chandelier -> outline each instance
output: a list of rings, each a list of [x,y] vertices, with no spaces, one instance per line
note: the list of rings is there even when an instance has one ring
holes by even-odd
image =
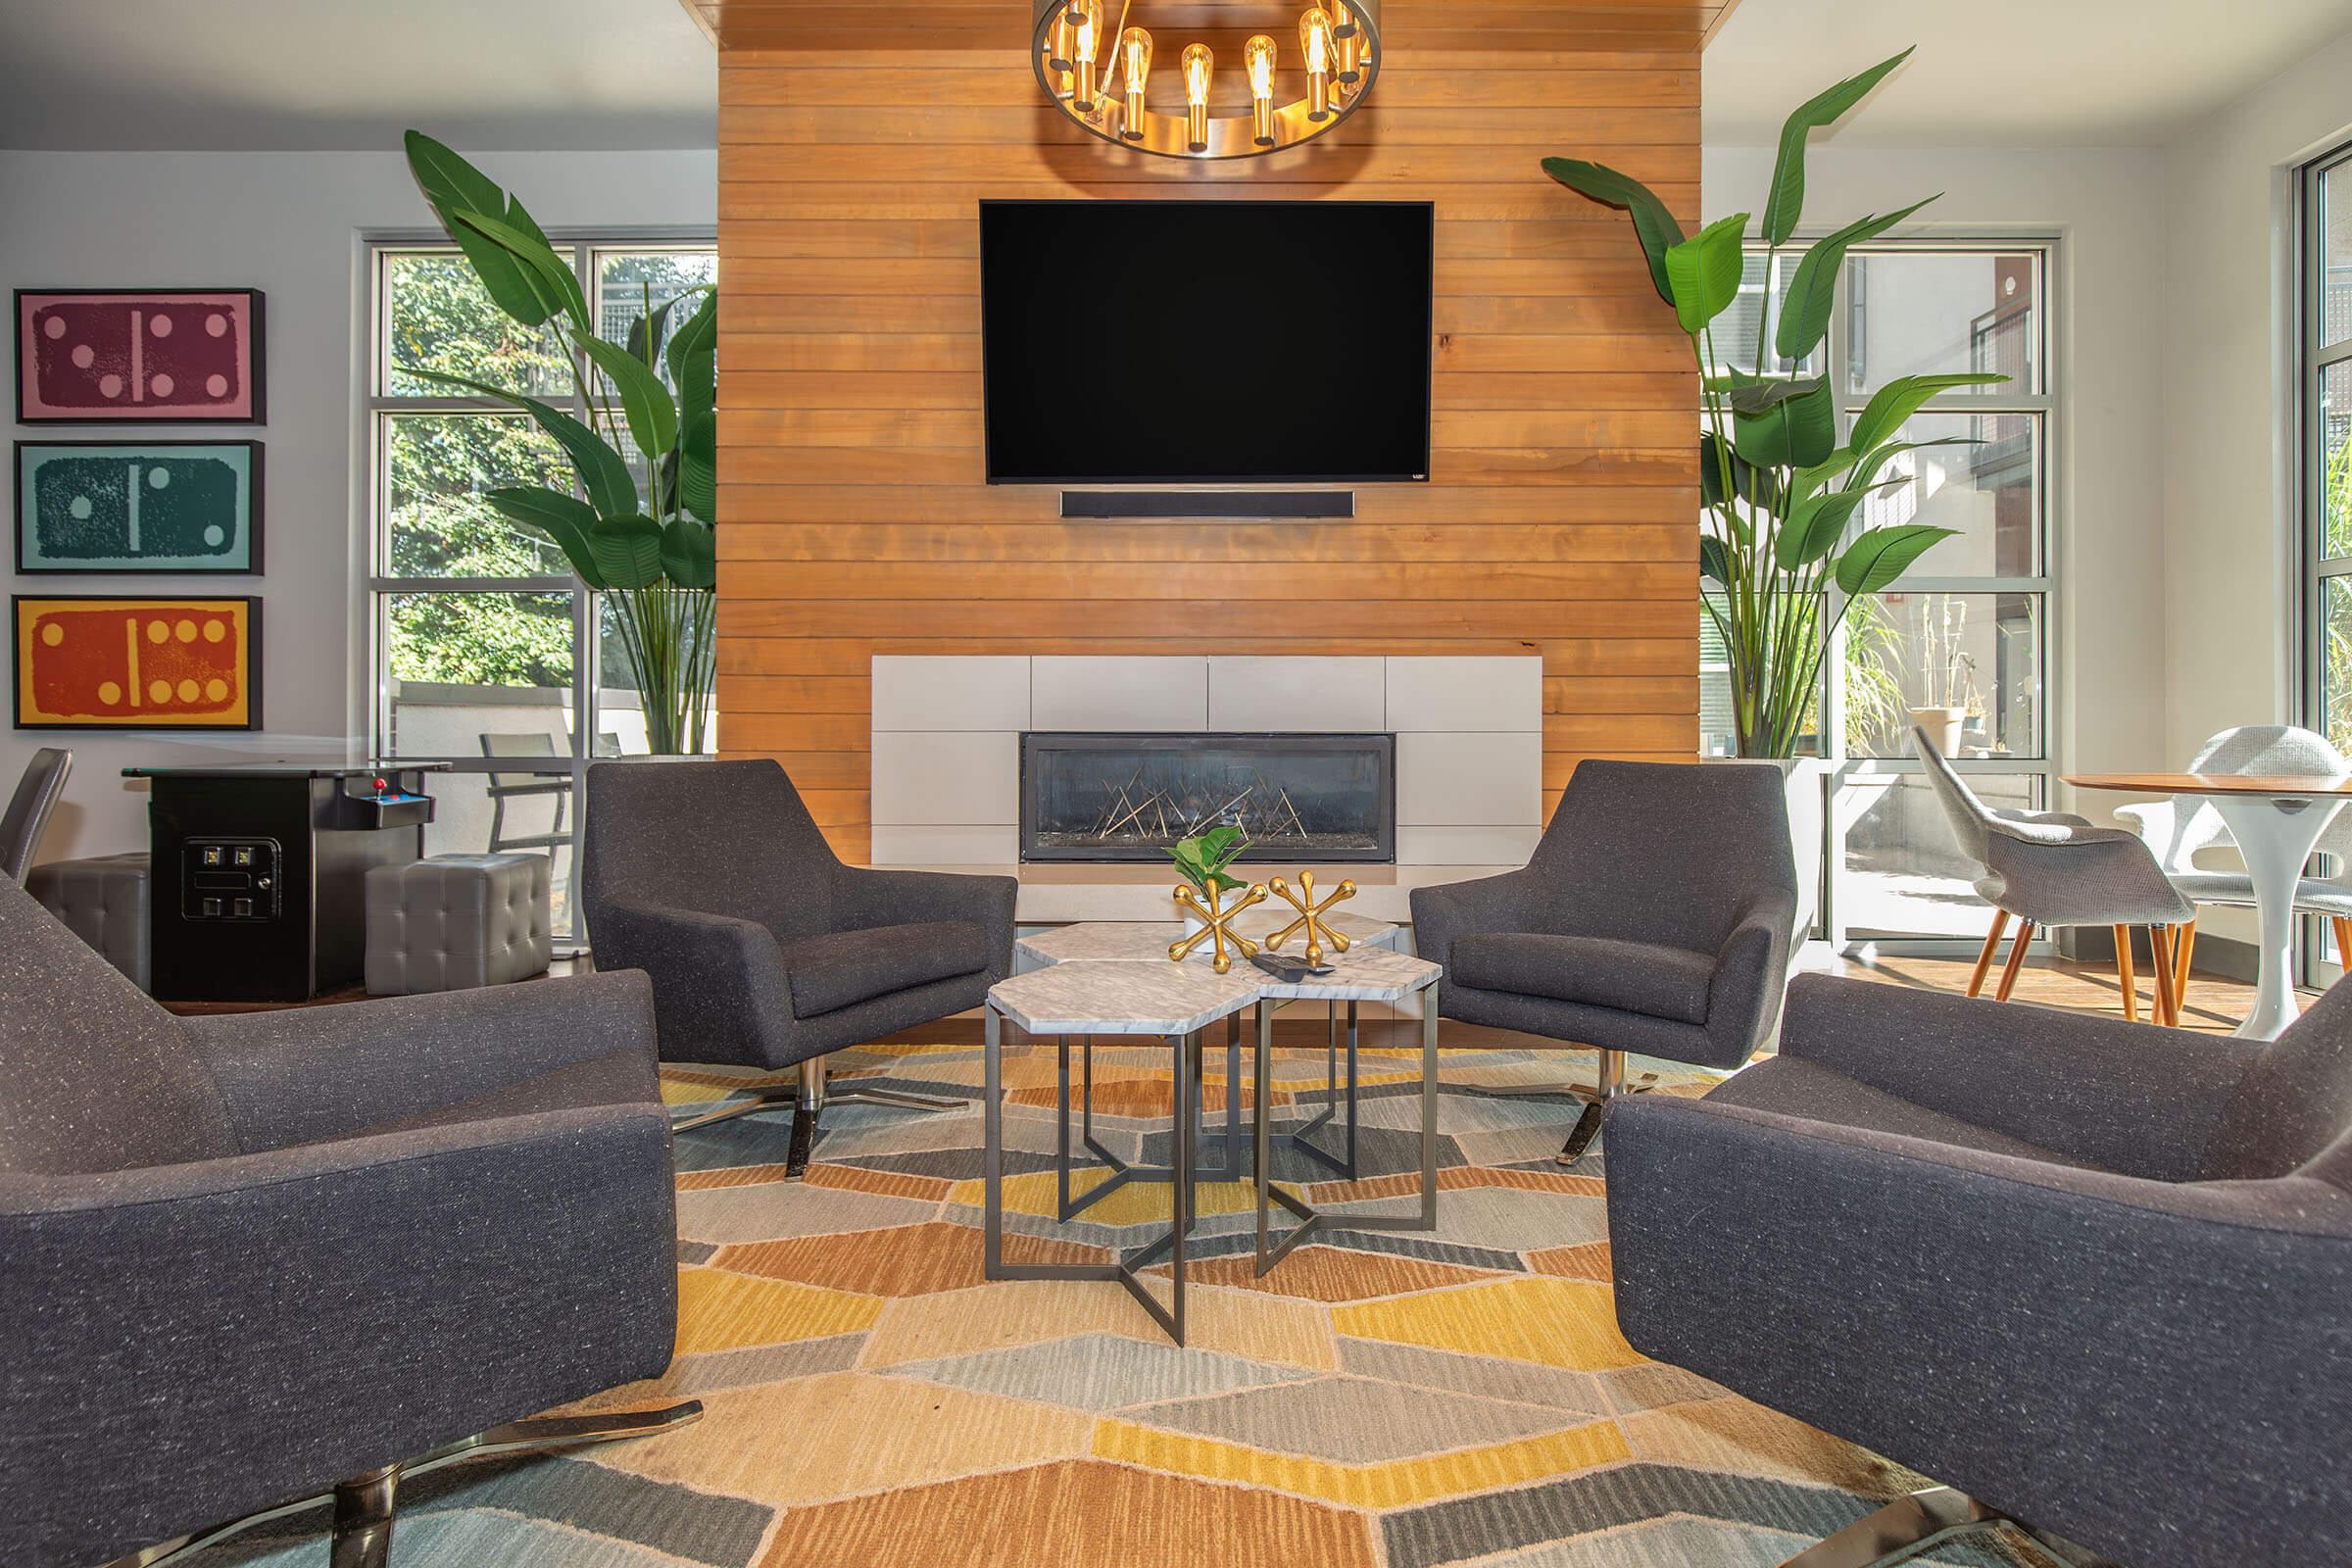
[[[1163,156],[1196,159],[1229,159],[1266,154],[1321,137],[1346,119],[1367,98],[1379,67],[1378,0],[1322,0],[1298,15],[1297,55],[1285,59],[1291,44],[1262,31],[1246,40],[1238,63],[1250,88],[1248,115],[1211,114],[1212,91],[1221,66],[1206,42],[1189,41],[1176,59],[1185,110],[1172,114],[1146,104],[1157,46],[1152,32],[1132,23],[1131,13],[1149,9],[1152,0],[1037,0],[1032,55],[1040,85],[1060,110],[1091,133],[1107,141]],[[1304,94],[1277,103],[1278,78],[1293,64],[1303,74]],[[1176,94],[1163,88],[1163,99],[1172,105]]]

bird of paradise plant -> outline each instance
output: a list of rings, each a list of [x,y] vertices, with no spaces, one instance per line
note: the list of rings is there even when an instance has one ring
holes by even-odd
[[[1687,238],[1662,200],[1641,182],[1607,166],[1563,157],[1544,160],[1549,176],[1589,199],[1627,211],[1655,287],[1690,340],[1700,375],[1703,426],[1699,442],[1702,601],[1727,645],[1738,755],[1753,758],[1789,758],[1818,715],[1822,665],[1835,631],[1856,604],[1885,590],[1950,530],[1913,522],[1872,527],[1847,540],[1849,525],[1872,493],[1908,478],[1880,479],[1893,459],[1919,448],[1973,440],[1904,441],[1903,425],[1938,393],[2006,380],[1995,374],[1908,375],[1886,382],[1840,439],[1836,399],[1827,376],[1795,373],[1825,339],[1846,253],[1911,218],[1936,197],[1888,214],[1865,216],[1812,243],[1795,266],[1776,331],[1772,286],[1778,256],[1800,226],[1807,137],[1843,118],[1912,52],[1907,50],[1808,99],[1786,122],[1760,224],[1767,280],[1750,371],[1719,355],[1713,326],[1739,294],[1745,267],[1749,213],[1734,213]]]
[[[586,293],[570,263],[558,255],[524,206],[453,150],[413,129],[404,138],[410,168],[429,206],[495,304],[519,324],[536,330],[561,317],[568,365],[587,424],[542,401],[460,375],[402,366],[403,372],[496,400],[524,412],[562,449],[579,479],[580,495],[536,485],[491,489],[482,499],[503,515],[553,540],[583,583],[609,606],[642,699],[650,753],[700,754],[708,738],[715,651],[715,288],[702,287],[658,304],[648,294],[622,344],[598,337]],[[623,456],[624,435],[643,460],[636,467]],[[691,313],[670,332],[670,318],[683,305]]]

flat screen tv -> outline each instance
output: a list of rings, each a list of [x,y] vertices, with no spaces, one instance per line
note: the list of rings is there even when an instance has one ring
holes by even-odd
[[[1430,470],[1434,209],[1424,202],[1096,201],[984,201],[980,208],[987,468],[991,483],[1229,484],[1424,481]]]

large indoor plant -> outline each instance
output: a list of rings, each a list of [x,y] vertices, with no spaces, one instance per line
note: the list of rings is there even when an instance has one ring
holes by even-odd
[[[715,514],[715,289],[705,287],[660,302],[648,294],[620,343],[600,338],[581,280],[520,203],[448,147],[412,129],[404,138],[411,171],[437,219],[499,309],[526,328],[550,327],[560,335],[587,423],[540,400],[464,376],[403,366],[403,372],[500,401],[523,412],[561,448],[580,481],[578,494],[533,485],[491,490],[482,498],[504,516],[550,538],[608,609],[642,700],[650,751],[656,755],[700,754],[709,737],[714,657]]]
[[[1712,326],[1740,293],[1747,255],[1749,214],[1734,213],[1687,238],[1663,202],[1639,181],[1599,164],[1554,157],[1542,166],[1551,177],[1588,198],[1627,211],[1656,290],[1674,310],[1700,370],[1701,599],[1727,649],[1737,752],[1746,758],[1788,759],[1816,726],[1823,663],[1839,621],[1886,588],[1950,530],[1915,522],[1850,530],[1863,502],[1878,489],[1910,480],[1880,477],[1903,452],[1954,442],[1902,440],[1904,423],[1939,392],[2006,379],[1992,374],[1907,375],[1886,382],[1840,439],[1836,397],[1827,375],[1797,373],[1823,342],[1847,251],[1912,218],[1927,200],[1888,214],[1866,216],[1811,243],[1796,263],[1777,323],[1771,285],[1764,292],[1752,356],[1740,363],[1745,344],[1717,343]],[[1807,100],[1785,122],[1760,226],[1768,281],[1800,223],[1807,136],[1840,120],[1911,53],[1907,50]]]

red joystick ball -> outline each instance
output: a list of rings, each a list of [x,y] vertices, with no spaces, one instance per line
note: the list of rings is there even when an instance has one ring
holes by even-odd
[[[388,791],[388,783],[386,779],[379,777],[373,780],[374,788],[379,794]]]

